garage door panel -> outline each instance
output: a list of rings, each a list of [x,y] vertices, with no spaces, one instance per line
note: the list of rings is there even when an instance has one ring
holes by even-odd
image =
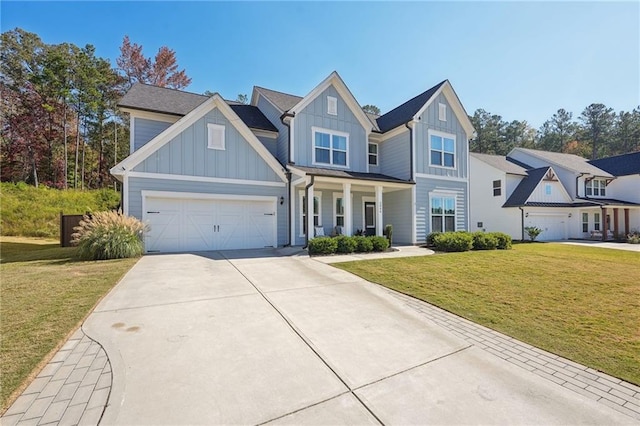
[[[541,241],[562,240],[567,238],[566,223],[566,217],[563,215],[552,214],[548,215],[542,214],[532,214],[525,220],[525,227],[534,226],[542,229],[542,233],[538,236],[537,240]]]

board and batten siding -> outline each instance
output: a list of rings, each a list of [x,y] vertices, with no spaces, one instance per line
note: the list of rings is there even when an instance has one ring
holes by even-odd
[[[449,181],[442,179],[423,178],[417,177],[416,182],[416,235],[418,244],[424,242],[426,237],[431,232],[431,225],[429,195],[434,194],[445,196],[455,196],[456,200],[456,230],[468,230],[467,206],[468,202],[467,186],[466,182]]]
[[[294,117],[294,161],[297,165],[314,167],[314,166],[330,168],[335,166],[327,164],[313,164],[313,151],[314,145],[312,127],[316,127],[345,133],[349,133],[348,150],[348,163],[346,169],[360,172],[366,172],[368,159],[368,143],[365,130],[356,117],[334,87],[329,86]],[[337,115],[327,115],[327,96],[337,97]],[[335,168],[345,169],[346,168],[339,166]]]
[[[411,189],[387,192],[383,194],[383,229],[388,224],[393,225],[393,242],[395,245],[412,244],[412,212]]]
[[[452,109],[445,96],[441,93],[429,106],[419,118],[419,122],[416,125],[416,132],[415,136],[416,140],[416,172],[430,175],[460,178],[468,178],[468,139],[471,135],[466,135],[465,131]],[[450,134],[455,135],[456,144],[455,161],[455,168],[447,168],[436,166],[430,166],[429,141],[429,129]],[[446,121],[440,121],[438,116],[439,104],[445,104],[447,112]]]
[[[260,141],[275,158],[277,158],[277,140],[278,139],[269,137],[263,136],[257,136],[257,137]]]
[[[288,127],[283,124],[280,119],[282,113],[276,108],[266,99],[262,95],[258,95],[257,107],[265,116],[278,130],[278,136],[276,140],[276,148],[274,154],[281,164],[287,164],[289,160],[288,157],[288,139],[289,131]]]
[[[408,128],[406,131],[383,142],[379,143],[379,161],[382,175],[383,174],[405,180],[410,180],[410,136]]]
[[[532,202],[545,202],[564,203],[571,202],[571,199],[567,196],[562,184],[559,180],[550,181],[542,179],[536,187],[527,201]],[[546,192],[546,186],[547,184],[551,185],[551,194],[547,195]]]
[[[238,179],[278,182],[282,181],[274,171],[234,127],[220,111],[216,108],[187,128],[174,138],[149,156],[141,163],[134,168],[135,171],[141,172]],[[208,135],[207,126],[208,122],[225,126],[225,150],[208,149]]]
[[[139,149],[163,131],[172,125],[174,123],[140,118],[133,118],[134,122],[134,151]]]
[[[285,186],[278,187],[250,185],[188,181],[180,181],[165,179],[155,179],[131,177],[128,181],[128,199],[129,203],[128,210],[129,214],[142,220],[142,190],[149,191],[200,193],[206,194],[245,195],[274,196],[277,200],[277,225],[278,245],[281,246],[288,243],[288,228],[287,224],[288,206],[288,194]],[[280,197],[285,201],[280,205]]]

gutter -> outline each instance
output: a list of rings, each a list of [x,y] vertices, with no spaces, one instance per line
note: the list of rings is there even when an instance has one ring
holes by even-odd
[[[288,164],[296,164],[292,161],[291,154],[291,128],[289,123],[284,121],[287,118],[293,118],[295,117],[295,113],[284,112],[280,117],[282,124],[288,128],[288,133],[287,131],[288,137],[288,154],[287,158]]]
[[[575,192],[576,198],[580,198],[578,194],[579,194],[578,190],[579,190],[578,180],[583,176],[589,174],[587,173],[582,172],[576,177]],[[585,195],[586,197],[586,192]]]
[[[311,175],[309,184],[305,186],[305,200],[307,204],[307,224],[308,222],[308,218],[310,214],[313,215],[313,212],[309,212],[309,207],[308,209],[309,201],[309,191],[308,193],[309,188],[313,186],[314,185],[315,177],[314,175]],[[307,225],[307,231],[305,234],[305,244],[303,248],[304,249],[308,248],[309,240],[309,236],[310,230],[308,224]],[[313,206],[313,202],[311,202],[312,207]]]
[[[518,207],[521,212],[521,241],[523,241],[525,240],[524,235],[524,211],[522,207],[523,206],[520,206]]]

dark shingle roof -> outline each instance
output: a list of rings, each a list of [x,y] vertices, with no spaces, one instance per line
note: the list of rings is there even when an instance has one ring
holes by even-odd
[[[284,113],[292,108],[304,98],[297,96],[289,94],[282,92],[272,90],[257,86],[254,86],[255,91],[256,90],[269,100],[278,108]]]
[[[414,115],[425,105],[434,94],[446,81],[445,80],[424,92],[381,116],[376,120],[380,131],[383,132],[393,129],[411,120]]]
[[[172,89],[139,83],[135,83],[119,101],[118,106],[122,107],[182,116],[187,114],[208,99],[208,96]]]
[[[636,174],[640,174],[640,151],[638,152],[631,153],[589,161],[587,162],[615,176],[624,176]]]
[[[471,152],[470,155],[492,166],[497,169],[505,172],[511,174],[527,176],[527,168],[521,166],[522,163],[517,164],[513,161],[507,157],[503,156],[485,154],[475,153]]]
[[[510,207],[523,206],[531,194],[548,171],[550,167],[543,167],[541,168],[533,169],[528,171],[528,176],[523,179],[519,184],[506,202],[502,207]]]
[[[590,205],[608,206],[613,205],[613,206],[617,205],[622,206],[636,206],[640,205],[640,204],[616,199],[602,198],[594,199],[596,198],[581,198],[579,199],[592,204]]]
[[[413,184],[415,183],[382,174],[374,173],[352,172],[352,171],[329,169],[313,167],[297,166],[294,168],[306,172],[308,175],[354,179],[389,182],[398,183]]]
[[[117,106],[128,108],[180,116],[186,115],[209,98],[209,96],[203,95],[150,85],[139,83],[135,83],[121,99]],[[273,131],[278,131],[275,127],[264,115],[258,108],[254,106],[241,104],[233,101],[226,101],[245,124],[250,128]]]

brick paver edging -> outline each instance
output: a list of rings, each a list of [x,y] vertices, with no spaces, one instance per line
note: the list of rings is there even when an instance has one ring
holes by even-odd
[[[112,376],[110,363],[102,347],[78,329],[57,353],[7,411],[0,420],[1,426],[26,425],[97,425],[106,406],[111,388]]]
[[[459,337],[490,353],[566,388],[599,402],[640,421],[640,387],[527,344],[458,316],[428,303],[398,292],[385,288],[390,294],[404,302],[409,307],[428,319]]]

